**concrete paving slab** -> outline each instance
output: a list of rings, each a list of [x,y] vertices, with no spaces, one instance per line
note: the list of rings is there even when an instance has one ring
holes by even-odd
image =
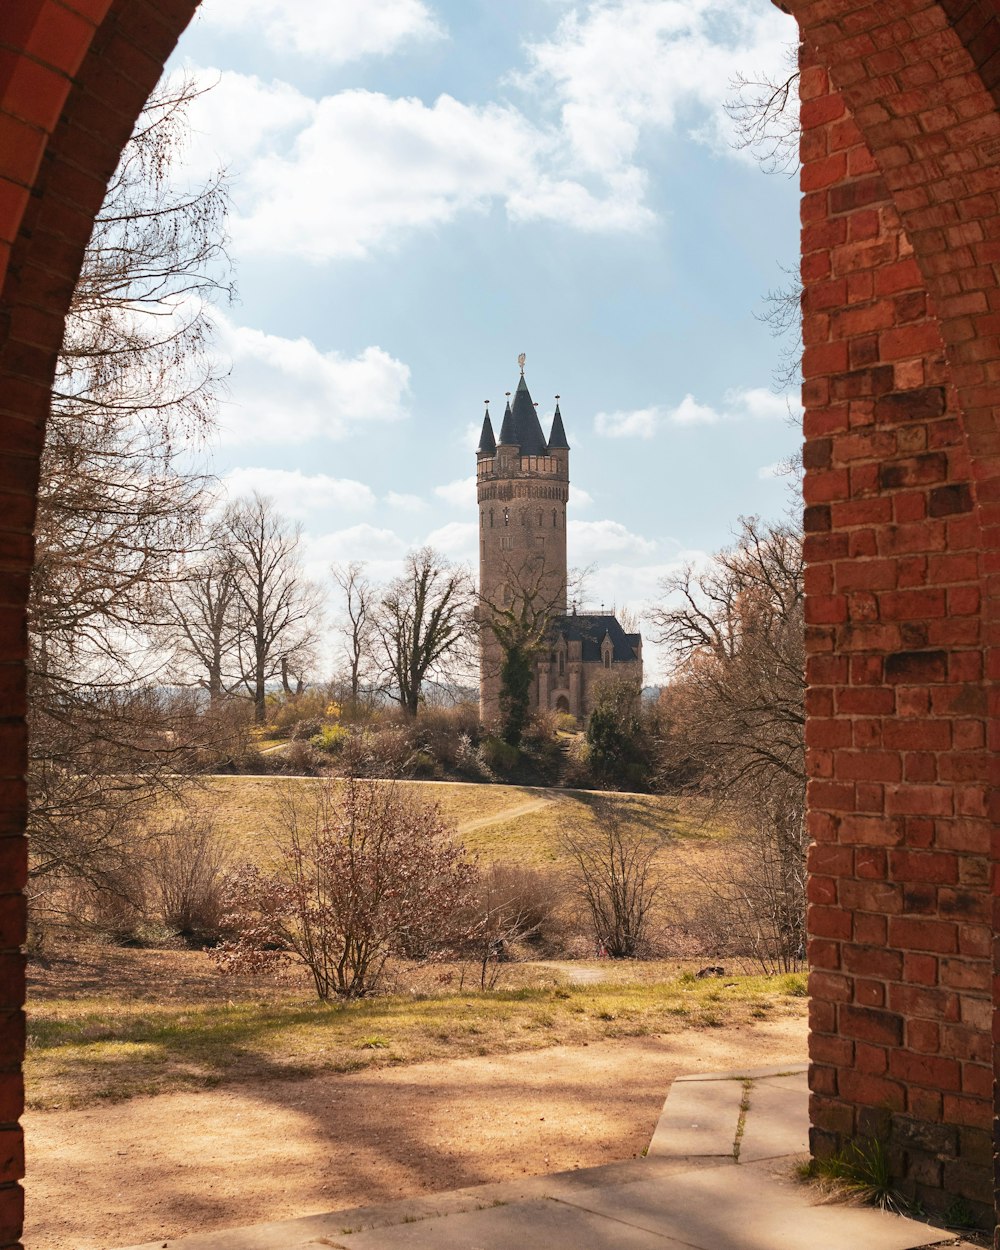
[[[744,1130],[739,1149],[739,1162],[743,1164],[784,1155],[807,1154],[809,1150],[808,1129],[809,1125],[808,1102],[809,1096],[806,1081],[802,1077],[791,1080],[767,1080],[754,1082],[749,1095],[749,1107],[745,1119]]]
[[[789,1061],[788,1064],[757,1068],[735,1069],[724,1072],[701,1073],[679,1076],[673,1082],[674,1086],[684,1083],[710,1082],[751,1079],[761,1079],[794,1075],[808,1072],[808,1065],[799,1061]]]
[[[718,1168],[676,1175],[661,1183],[639,1182],[627,1185],[590,1190],[573,1200],[591,1212],[620,1220],[702,1250],[858,1250],[912,1250],[949,1240],[951,1236],[920,1223],[872,1209],[836,1204],[810,1205],[815,1196],[805,1187],[764,1175],[759,1169]]]
[[[560,1202],[541,1200],[342,1237],[329,1244],[339,1250],[543,1250],[691,1250],[683,1243],[663,1234],[646,1230]]]
[[[646,1153],[652,1157],[732,1156],[743,1094],[743,1084],[739,1081],[682,1083],[674,1081]]]
[[[622,1184],[643,1180],[664,1180],[670,1175],[700,1167],[722,1166],[723,1160],[657,1159],[641,1158],[561,1172],[492,1183],[381,1204],[353,1208],[255,1225],[193,1234],[166,1240],[162,1238],[123,1250],[303,1250],[313,1250],[346,1233],[366,1231],[478,1210],[497,1204],[512,1205],[535,1199],[571,1199],[594,1186]]]

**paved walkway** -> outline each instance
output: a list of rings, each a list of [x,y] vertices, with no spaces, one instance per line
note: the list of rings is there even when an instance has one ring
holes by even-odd
[[[793,1180],[794,1162],[807,1151],[807,1092],[804,1066],[679,1078],[673,1083],[645,1159],[472,1188],[385,1205],[150,1243],[130,1250],[415,1250],[915,1250],[954,1243],[954,1235],[921,1223],[867,1208],[819,1201],[815,1191]]]

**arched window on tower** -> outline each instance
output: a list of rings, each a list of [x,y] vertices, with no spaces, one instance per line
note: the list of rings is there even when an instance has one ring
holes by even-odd
[[[558,671],[560,676],[565,676],[565,651],[561,649],[559,652]]]
[[[558,528],[557,513],[557,509],[554,508],[552,511],[552,520],[553,528]]]
[[[537,524],[540,529],[543,523],[543,513],[539,509],[538,514]]]
[[[489,515],[490,515],[490,527],[493,528],[494,526],[494,511],[491,507]]]
[[[503,510],[503,523],[506,528],[509,523],[509,509],[505,507]]]

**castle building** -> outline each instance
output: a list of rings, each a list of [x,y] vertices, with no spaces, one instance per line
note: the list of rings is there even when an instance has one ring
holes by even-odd
[[[535,663],[531,708],[567,713],[584,720],[591,713],[600,685],[611,677],[626,676],[642,683],[641,635],[626,632],[613,613],[567,610],[567,508],[569,489],[569,449],[558,399],[549,437],[545,437],[525,379],[523,354],[519,359],[521,374],[511,403],[510,394],[497,440],[487,408],[477,453],[477,489],[479,513],[480,600],[484,614],[518,611],[525,620],[545,618],[545,646]],[[480,708],[483,723],[490,724],[499,714],[501,648],[488,625],[481,633]]]

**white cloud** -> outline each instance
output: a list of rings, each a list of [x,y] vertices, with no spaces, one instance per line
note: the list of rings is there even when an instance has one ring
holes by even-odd
[[[586,508],[592,505],[594,501],[592,496],[586,490],[571,483],[569,490],[569,505],[576,508]]]
[[[221,440],[226,443],[300,443],[316,437],[339,440],[359,425],[396,421],[407,415],[405,400],[409,388],[410,368],[377,346],[368,347],[352,358],[333,351],[322,351],[309,338],[289,339],[237,324],[223,313],[215,312],[218,325],[217,349],[222,359],[233,363],[233,379],[230,396],[221,406],[219,422]]]
[[[598,521],[569,520],[567,528],[570,565],[585,565],[608,555],[616,555],[620,558],[627,555],[638,557],[651,555],[657,548],[656,542],[631,532],[622,523],[606,519]]]
[[[365,90],[348,90],[319,100],[309,123],[300,129],[293,143],[264,150],[246,167],[238,191],[239,212],[231,225],[235,242],[256,253],[292,254],[311,260],[365,256],[376,247],[391,244],[410,231],[446,224],[462,212],[485,210],[493,200],[513,194],[522,179],[534,186],[534,168],[549,143],[516,108],[501,105],[469,106],[443,94],[430,106],[415,98],[395,98]],[[518,213],[528,215],[528,205],[519,200]]]
[[[389,506],[405,512],[414,513],[426,510],[427,504],[425,500],[417,495],[401,493],[390,491],[385,498]]]
[[[454,507],[469,511],[475,509],[477,500],[476,487],[476,476],[472,475],[434,488],[435,495]]]
[[[734,73],[747,69],[777,72],[795,25],[771,6],[715,0],[594,0],[564,16],[552,38],[526,47],[530,70],[512,78],[526,92],[522,109],[510,103],[467,104],[444,93],[431,103],[354,88],[314,100],[290,86],[232,72],[197,70],[199,79],[219,82],[191,107],[193,125],[207,137],[195,144],[194,163],[220,160],[234,170],[232,233],[238,247],[261,254],[297,256],[312,261],[363,256],[394,245],[407,236],[501,204],[512,222],[554,221],[585,232],[641,231],[656,219],[646,201],[650,176],[639,160],[642,138],[682,128],[728,152],[729,124],[722,109]],[[282,45],[327,59],[391,50],[402,40],[432,35],[437,28],[423,0],[381,0],[376,5],[333,0],[218,0],[206,19],[225,29],[247,26]]]
[[[651,439],[666,423],[684,426],[717,424],[721,422],[739,422],[745,420],[787,418],[789,414],[800,411],[799,402],[788,395],[777,395],[764,388],[738,388],[726,391],[723,407],[717,408],[698,402],[690,392],[675,406],[656,405],[641,409],[609,413],[599,412],[594,417],[594,429],[597,434],[610,438],[634,438]]]
[[[325,474],[306,474],[298,470],[286,470],[263,467],[245,467],[232,470],[224,477],[223,484],[230,499],[256,492],[274,499],[280,511],[296,519],[303,519],[311,512],[334,508],[356,511],[366,510],[375,504],[375,495],[367,485],[350,479],[338,479]]]
[[[784,419],[801,412],[801,405],[797,398],[787,394],[777,394],[766,388],[732,389],[726,393],[725,399],[728,405],[742,411],[749,417],[764,419]]]
[[[787,45],[796,41],[794,22],[770,6],[719,0],[594,0],[582,8],[574,7],[559,24],[553,38],[528,46],[531,71],[516,78],[559,102],[565,139],[581,166],[604,175],[628,176],[635,172],[635,156],[645,131],[671,131],[687,125],[689,133],[731,152],[732,125],[723,108],[736,74],[761,71],[786,77]]]
[[[318,58],[328,65],[335,65],[370,55],[388,55],[409,42],[439,38],[443,33],[430,8],[421,0],[314,0],[205,0],[198,12],[207,26],[230,31],[246,30],[276,48],[291,51],[306,58]]]
[[[450,522],[431,532],[426,539],[426,544],[453,560],[471,563],[477,559],[478,524],[474,522]]]
[[[349,527],[310,539],[314,550],[321,547],[330,559],[347,560],[385,559],[404,555],[409,546],[404,539],[390,529],[363,522]]]

